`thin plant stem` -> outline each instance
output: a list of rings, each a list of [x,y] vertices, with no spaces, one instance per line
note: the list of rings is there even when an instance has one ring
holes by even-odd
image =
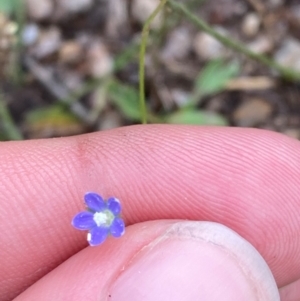
[[[149,35],[150,27],[151,22],[152,22],[157,15],[163,8],[167,1],[168,0],[161,0],[160,4],[158,6],[149,17],[146,21],[143,27],[141,37],[140,53],[139,60],[139,98],[141,113],[141,122],[144,124],[148,123],[147,122],[147,114],[145,98],[145,57],[147,41]]]
[[[241,43],[237,41],[231,39],[221,34],[215,30],[204,21],[197,16],[193,14],[188,10],[186,6],[173,0],[168,0],[168,4],[173,10],[181,13],[189,20],[197,26],[198,28],[212,36],[224,45],[230,48],[243,54],[248,57],[257,61],[260,63],[265,65],[272,69],[276,70],[280,75],[280,76],[289,81],[300,81],[300,73],[294,70],[285,67],[281,65],[269,58],[264,55],[253,52]]]
[[[10,140],[22,140],[23,138],[21,133],[15,124],[12,118],[5,102],[5,100],[1,92],[0,95],[0,120],[2,124],[3,130],[6,137]]]

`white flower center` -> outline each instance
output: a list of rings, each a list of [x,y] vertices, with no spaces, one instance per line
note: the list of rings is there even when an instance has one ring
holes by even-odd
[[[107,224],[109,219],[108,215],[106,213],[102,212],[96,212],[93,217],[93,218],[97,225],[98,226],[105,224]]]

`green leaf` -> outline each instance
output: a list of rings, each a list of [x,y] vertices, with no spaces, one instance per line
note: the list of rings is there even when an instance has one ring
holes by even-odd
[[[8,134],[7,136],[1,128],[0,126],[0,141],[9,141],[10,140],[8,136]]]
[[[140,119],[139,96],[138,92],[136,89],[118,82],[114,80],[110,85],[108,89],[108,93],[112,102],[116,105],[123,115],[127,118],[135,121],[139,121]]]
[[[20,0],[0,0],[0,12],[4,13],[5,14],[10,14],[16,10],[18,4],[19,6],[20,4]]]
[[[63,106],[59,105],[52,105],[47,107],[35,109],[27,113],[25,117],[25,126],[26,130],[32,138],[38,138],[58,136],[66,136],[70,135],[79,134],[84,131],[84,127],[82,123],[70,112]]]
[[[226,64],[221,60],[216,60],[209,62],[199,74],[195,81],[194,94],[198,96],[206,96],[215,94],[223,90],[226,84],[229,80],[237,75],[239,71],[239,67],[238,64],[233,62]]]
[[[45,121],[43,122],[54,120],[60,121],[58,120],[65,121],[65,120],[72,121],[77,119],[70,113],[65,110],[63,106],[59,105],[53,105],[51,106],[42,108],[38,108],[31,111],[27,113],[26,118],[27,121],[32,122],[40,122]]]
[[[114,70],[117,71],[122,69],[125,67],[132,61],[138,57],[139,49],[139,43],[135,42],[131,43],[126,49],[115,58],[114,63]]]
[[[204,111],[187,110],[183,110],[174,113],[166,117],[166,121],[167,123],[176,124],[180,124],[201,125],[209,125],[224,126],[228,125],[228,121],[225,118],[218,114],[210,112]]]

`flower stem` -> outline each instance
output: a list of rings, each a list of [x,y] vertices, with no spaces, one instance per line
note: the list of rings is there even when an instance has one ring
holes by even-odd
[[[184,5],[173,0],[168,0],[168,4],[172,9],[181,13],[189,20],[197,26],[198,28],[212,36],[224,45],[234,50],[244,54],[246,56],[259,62],[260,63],[265,65],[272,69],[276,70],[280,74],[283,79],[290,81],[300,81],[300,73],[294,70],[285,67],[279,64],[273,60],[269,58],[264,55],[256,53],[252,51],[241,43],[232,39],[221,34],[215,30],[204,21],[190,12]]]
[[[161,0],[160,4],[157,7],[153,12],[148,18],[145,23],[142,30],[141,39],[140,51],[139,62],[139,96],[141,115],[141,122],[144,124],[148,123],[147,122],[147,114],[145,98],[145,57],[147,41],[149,34],[150,29],[150,25],[153,20],[157,15],[163,8],[167,1],[168,0]]]

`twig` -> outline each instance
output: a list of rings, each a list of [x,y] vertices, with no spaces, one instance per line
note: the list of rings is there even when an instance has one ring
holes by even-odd
[[[17,126],[15,125],[13,120],[7,107],[4,97],[2,93],[0,93],[0,119],[6,135],[9,140],[21,140],[24,138],[23,137]]]
[[[166,0],[161,0],[160,4],[158,6],[149,17],[146,21],[143,27],[142,32],[141,43],[140,47],[139,68],[139,97],[141,112],[141,120],[143,124],[147,124],[147,114],[145,98],[145,57],[147,41],[149,34],[150,29],[150,25],[153,20],[162,9],[166,3],[168,1]]]
[[[24,60],[25,65],[41,84],[62,104],[67,105],[74,114],[76,116],[83,121],[88,125],[91,125],[93,122],[90,117],[90,115],[86,109],[78,102],[73,102],[69,101],[70,99],[70,95],[68,89],[61,84],[55,80],[51,72],[47,69],[41,66],[33,59],[27,56]]]
[[[173,0],[168,0],[167,3],[172,9],[177,11],[181,13],[199,28],[205,32],[212,36],[226,46],[234,50],[244,54],[246,56],[259,62],[260,63],[265,65],[272,69],[276,70],[284,79],[291,81],[300,81],[300,73],[294,70],[285,67],[279,64],[265,56],[254,52],[249,49],[239,42],[231,39],[221,34],[215,30],[205,22],[201,19],[190,12],[184,5]]]
[[[273,88],[277,85],[275,80],[265,76],[254,76],[256,77],[250,76],[252,77],[241,77],[230,79],[226,84],[225,89],[231,91],[239,90],[244,91],[265,90]]]

